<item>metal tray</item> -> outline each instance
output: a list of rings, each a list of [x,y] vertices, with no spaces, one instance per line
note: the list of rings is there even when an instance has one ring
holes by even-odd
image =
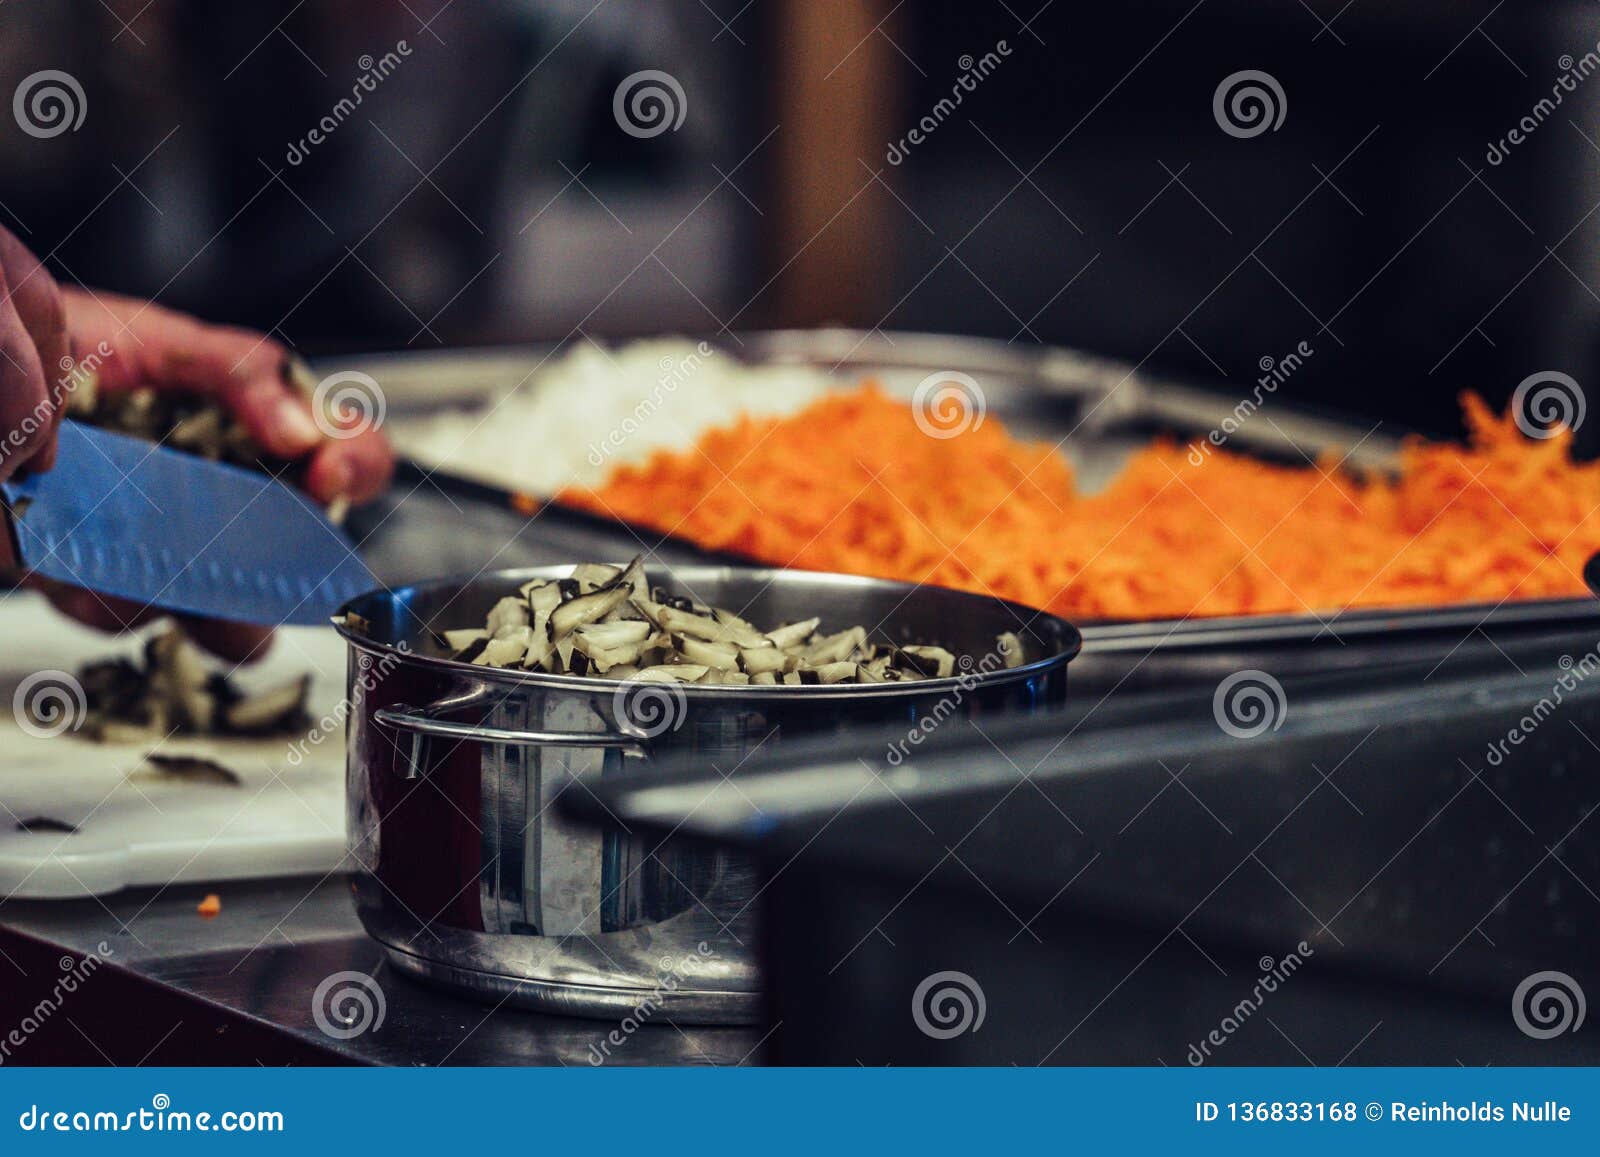
[[[1277,729],[1244,736],[1222,730],[1212,694],[1127,694],[1029,726],[949,727],[900,760],[888,755],[899,736],[861,733],[726,772],[685,766],[668,775],[598,784],[590,817],[726,843],[754,853],[762,864],[775,1059],[837,1063],[1184,1063],[1187,1048],[1228,1015],[1264,967],[1305,945],[1306,969],[1221,1056],[1221,1063],[1461,1063],[1593,1063],[1600,1055],[1586,1033],[1538,1039],[1517,1029],[1512,995],[1530,975],[1560,971],[1592,994],[1600,985],[1600,778],[1600,678],[1582,680],[1530,729],[1527,718],[1565,672],[1559,644],[1509,650],[1522,675],[1459,660],[1447,671],[1390,665],[1359,676],[1285,680]],[[947,1041],[916,1031],[909,1012],[920,981],[947,972],[965,973],[987,991],[989,1020],[982,1032]],[[1526,734],[1498,761],[1485,753],[1517,727]]]
[[[796,331],[754,331],[723,337],[715,343],[745,362],[817,366],[847,379],[873,375],[902,392],[929,373],[960,370],[980,379],[991,410],[1021,436],[1060,442],[1087,490],[1112,478],[1128,456],[1158,433],[1197,438],[1232,416],[1236,396],[1150,375],[1124,362],[1060,348],[957,336],[828,328]],[[353,524],[379,577],[391,583],[455,572],[476,556],[496,567],[570,562],[579,557],[627,557],[642,551],[667,564],[751,562],[653,531],[548,503],[530,524],[525,502],[500,489],[408,463],[389,499],[360,513]],[[1087,655],[1103,661],[1108,679],[1137,665],[1146,678],[1170,667],[1192,665],[1195,654],[1241,651],[1278,656],[1286,670],[1298,670],[1309,646],[1319,655],[1352,650],[1343,644],[1377,645],[1387,652],[1453,645],[1467,635],[1586,629],[1600,622],[1600,602],[1575,598],[1498,604],[1355,610],[1328,616],[1292,615],[1083,623]],[[368,372],[383,385],[393,423],[447,406],[472,405],[528,379],[564,349],[556,343],[522,347],[371,355],[319,366]],[[1274,400],[1270,421],[1247,423],[1231,436],[1229,444],[1276,460],[1298,462],[1333,449],[1356,448],[1348,461],[1361,469],[1392,469],[1402,433]],[[436,531],[446,523],[453,529],[448,542]]]

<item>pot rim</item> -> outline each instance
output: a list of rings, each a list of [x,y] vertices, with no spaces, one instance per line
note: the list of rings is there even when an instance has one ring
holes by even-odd
[[[747,685],[638,682],[479,665],[423,654],[355,632],[344,620],[353,606],[375,596],[400,597],[424,590],[459,588],[488,580],[503,580],[514,586],[535,578],[567,578],[577,563],[457,574],[364,592],[340,606],[329,622],[350,645],[373,653],[398,656],[400,661],[511,686],[521,685],[616,694],[619,688],[669,686],[691,699],[722,699],[757,695],[764,699],[837,699],[910,697],[1025,681],[1069,663],[1081,652],[1083,640],[1079,629],[1065,618],[1009,600],[930,584],[916,584],[838,573],[773,567],[708,565],[646,568],[669,579],[681,574],[709,577],[747,574],[758,581],[782,581],[783,575],[797,575],[815,581],[901,592],[906,603],[925,589],[987,605],[996,603],[1018,614],[1030,628],[1036,622],[1052,623],[1065,639],[1062,648],[1052,654],[1017,667],[979,673],[970,656],[961,655],[972,664],[958,675],[900,683],[808,685]]]

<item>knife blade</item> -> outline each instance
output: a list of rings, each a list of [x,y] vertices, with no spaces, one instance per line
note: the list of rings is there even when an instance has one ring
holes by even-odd
[[[345,601],[379,585],[343,531],[328,521],[312,500],[266,474],[209,460],[68,420],[61,423],[55,469],[0,483],[17,557],[29,570],[63,582],[172,611],[269,625],[322,623]]]

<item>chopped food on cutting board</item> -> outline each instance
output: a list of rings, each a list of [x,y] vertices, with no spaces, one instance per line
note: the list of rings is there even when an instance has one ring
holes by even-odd
[[[68,835],[73,834],[78,830],[75,826],[62,821],[42,816],[38,816],[17,821],[13,829],[18,832],[29,834],[53,834]]]
[[[222,880],[335,871],[345,854],[345,643],[333,631],[311,626],[286,627],[261,661],[237,672],[206,656],[206,670],[228,672],[232,692],[242,700],[311,678],[304,729],[283,717],[282,730],[245,734],[175,730],[170,706],[166,731],[152,736],[144,712],[118,728],[105,728],[79,673],[122,657],[139,676],[130,686],[135,702],[147,696],[148,649],[170,626],[156,622],[132,637],[114,638],[59,613],[40,593],[22,590],[0,597],[0,636],[6,639],[0,677],[17,712],[0,721],[0,837],[0,895],[32,900],[106,894],[128,887],[186,885],[214,892]]]
[[[106,742],[161,741],[172,735],[257,736],[283,735],[305,730],[311,724],[305,708],[310,684],[309,675],[263,691],[246,695],[226,674],[210,670],[198,648],[174,625],[146,641],[142,661],[122,657],[87,664],[77,673],[88,711],[75,735]],[[211,772],[175,763],[158,769],[171,778],[219,782]]]
[[[130,778],[160,782],[193,783],[233,787],[240,786],[241,780],[238,774],[213,759],[186,755],[168,755],[152,752],[146,756],[142,767],[131,774]]]

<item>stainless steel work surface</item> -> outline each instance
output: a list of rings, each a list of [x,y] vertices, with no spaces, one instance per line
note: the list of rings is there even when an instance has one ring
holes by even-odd
[[[192,886],[130,891],[100,900],[0,903],[0,991],[24,1009],[49,995],[69,956],[105,955],[69,1004],[12,1056],[15,1063],[233,1063],[346,1063],[398,1065],[733,1065],[757,1062],[762,1032],[749,1029],[676,1028],[647,1009],[637,1024],[542,1015],[483,1005],[436,992],[397,975],[356,921],[345,877],[282,879],[219,887],[223,908],[215,919],[204,920],[195,909],[207,888]],[[382,1022],[336,994],[355,991],[362,986],[375,1007],[381,992]],[[366,985],[344,972],[371,977]],[[332,1034],[317,1024],[318,1009]]]

